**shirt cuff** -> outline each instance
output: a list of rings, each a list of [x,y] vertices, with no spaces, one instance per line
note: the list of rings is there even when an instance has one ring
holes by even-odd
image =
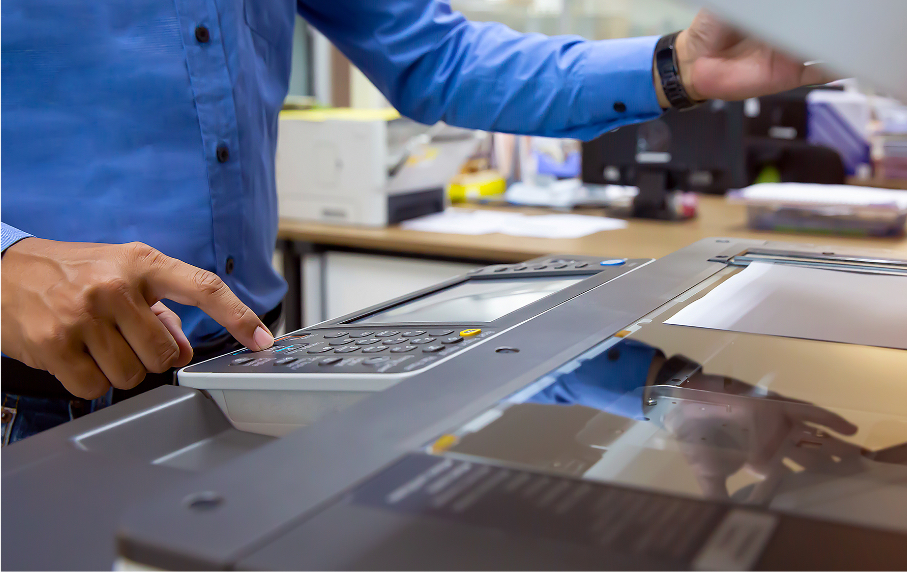
[[[10,226],[4,223],[0,223],[2,226],[2,232],[0,232],[0,237],[3,237],[0,241],[0,252],[5,252],[6,249],[19,241],[33,236],[27,233]]]
[[[659,117],[664,111],[659,105],[653,81],[653,59],[658,36],[597,41],[593,42],[584,62],[583,83],[579,100],[583,108],[589,111],[589,124],[611,124],[612,128],[631,123],[646,121]]]

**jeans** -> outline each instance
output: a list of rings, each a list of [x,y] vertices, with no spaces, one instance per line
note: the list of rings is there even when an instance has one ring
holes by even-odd
[[[2,398],[2,445],[4,446],[111,405],[112,390],[103,396],[91,401],[32,397],[3,393]]]

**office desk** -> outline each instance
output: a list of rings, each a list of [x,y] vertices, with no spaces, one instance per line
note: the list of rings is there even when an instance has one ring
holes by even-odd
[[[720,236],[818,244],[839,248],[851,247],[894,251],[899,257],[907,258],[907,238],[883,239],[830,237],[814,235],[758,232],[747,229],[744,206],[727,204],[723,197],[701,196],[698,218],[690,221],[673,222],[632,219],[626,229],[602,232],[575,239],[550,239],[519,237],[498,234],[484,235],[455,235],[404,230],[398,227],[372,228],[333,225],[313,222],[281,220],[279,230],[279,246],[283,256],[284,273],[289,285],[285,306],[287,331],[298,329],[303,325],[301,257],[307,253],[317,253],[333,250],[465,262],[478,265],[517,262],[552,253],[631,258],[659,258],[701,239]],[[507,209],[542,214],[550,210],[522,209]],[[581,210],[581,214],[603,214],[596,210]]]

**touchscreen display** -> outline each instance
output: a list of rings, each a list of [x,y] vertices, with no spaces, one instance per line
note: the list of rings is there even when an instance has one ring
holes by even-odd
[[[374,324],[418,322],[490,322],[585,279],[588,276],[566,276],[562,277],[479,280],[470,280],[451,287],[405,303],[356,321],[356,323],[370,323]]]

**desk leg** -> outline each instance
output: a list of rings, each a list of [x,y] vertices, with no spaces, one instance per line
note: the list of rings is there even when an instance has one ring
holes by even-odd
[[[303,288],[303,273],[302,266],[303,258],[298,244],[291,240],[278,241],[282,255],[283,273],[288,285],[288,290],[284,300],[284,310],[286,329],[288,333],[302,328],[304,318],[302,302]]]

